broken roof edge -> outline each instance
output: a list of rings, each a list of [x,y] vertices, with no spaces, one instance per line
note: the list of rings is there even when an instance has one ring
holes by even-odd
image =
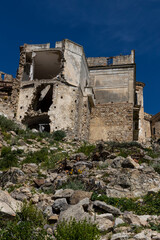
[[[105,58],[115,58],[121,56],[129,56],[133,55],[134,58],[135,56],[135,49],[131,49],[130,52],[131,50],[130,54],[121,54],[113,56],[107,56],[93,57],[87,57],[87,59],[93,59],[91,58],[95,59],[97,59],[100,58],[98,59]]]
[[[82,48],[84,52],[83,46],[69,39],[64,39],[60,41],[56,41],[55,48],[58,44],[62,43],[67,42],[73,43],[72,44],[76,45],[81,48]]]
[[[24,45],[20,46],[20,49],[23,48],[26,50],[33,51],[31,50],[42,49],[50,49],[50,43],[40,44],[30,44],[24,43]]]
[[[82,52],[85,57],[85,60],[88,67],[88,64],[87,59],[83,46],[69,39],[64,39],[60,41],[56,41],[55,46],[55,48],[61,48],[65,47],[65,43],[64,45],[65,42],[70,42],[70,43],[75,45],[79,47],[80,49],[81,47]]]
[[[153,115],[151,120],[154,121],[152,120],[156,120],[160,118],[160,112],[156,113],[158,114]]]
[[[146,84],[142,82],[136,81],[136,86],[140,86],[145,87],[146,85]]]

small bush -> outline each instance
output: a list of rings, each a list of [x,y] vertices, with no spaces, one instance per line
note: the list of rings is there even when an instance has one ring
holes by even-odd
[[[61,153],[56,153],[52,155],[49,156],[48,159],[45,159],[47,160],[43,162],[41,166],[48,169],[54,169],[56,165],[56,163],[66,158],[68,155],[67,153],[59,152]]]
[[[160,224],[156,224],[151,222],[150,225],[151,230],[155,231],[160,232]]]
[[[90,156],[90,155],[95,149],[96,148],[95,145],[92,145],[85,143],[79,148],[78,147],[77,153],[80,153],[81,152],[85,154],[86,156]]]
[[[10,167],[14,167],[17,166],[18,162],[18,160],[17,155],[18,155],[17,151],[13,151],[12,152],[11,147],[2,147],[1,154],[0,165],[0,169],[2,170],[6,169]]]
[[[54,140],[58,141],[62,141],[66,136],[66,133],[65,132],[61,130],[58,130],[54,132],[53,135]]]
[[[32,222],[32,225],[38,227],[39,225],[39,227],[43,225],[44,223],[45,225],[45,220],[41,211],[40,211],[33,205],[32,205],[31,201],[30,203],[24,202],[22,208],[21,207],[21,212],[18,214],[19,220],[24,221],[28,221]]]
[[[97,196],[99,195],[94,193],[92,196],[92,200],[98,200],[103,201],[108,204],[112,205],[120,209],[122,212],[127,211],[133,211],[135,214],[140,215],[147,215],[145,214],[154,215],[160,215],[160,191],[156,193],[149,193],[146,195],[142,197],[143,201],[144,202],[140,202],[139,203],[138,198],[129,198],[131,199],[125,198],[118,198],[108,197],[105,195]]]
[[[0,115],[0,126],[2,130],[3,131],[7,131],[5,132],[9,131],[13,131],[17,132],[19,128],[19,126],[13,121],[7,118],[2,115],[1,117]]]
[[[74,179],[69,179],[69,181],[68,182],[63,184],[63,185],[59,187],[65,189],[82,190],[86,190],[84,183],[79,180],[76,179],[72,180]]]
[[[9,221],[5,222],[2,217],[0,221],[0,239],[3,240],[30,240],[42,240],[46,239],[47,240],[51,240],[51,238],[47,236],[47,232],[43,230],[43,227],[46,221],[43,217],[42,213],[35,208],[31,203],[27,204],[28,203],[24,203],[23,207],[22,205],[21,213],[18,213],[13,221]]]
[[[152,165],[152,166],[157,173],[160,174],[160,163],[156,163]]]
[[[145,151],[147,151],[147,155],[153,158],[155,158],[159,157],[159,154],[153,150],[152,149],[146,148]]]
[[[132,141],[134,142],[121,142],[123,143],[111,141],[110,142],[106,142],[106,143],[108,146],[118,148],[119,147],[120,148],[124,148],[135,147],[142,148],[141,144],[137,142]]]
[[[65,221],[64,221],[57,226],[57,231],[55,234],[56,239],[59,240],[96,240],[100,239],[100,234],[98,229],[97,228],[96,224],[90,223],[92,222],[87,222],[87,220],[79,221],[77,223],[75,219],[72,220],[72,218],[69,222]]]
[[[43,162],[48,161],[48,150],[45,148],[44,148],[40,150],[35,152],[29,152],[25,159],[24,159],[23,163],[35,163],[37,164]]]

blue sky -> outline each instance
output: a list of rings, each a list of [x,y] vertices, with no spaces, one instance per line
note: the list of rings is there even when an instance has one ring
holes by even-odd
[[[155,114],[160,111],[160,21],[160,0],[58,0],[13,0],[1,1],[0,8],[0,70],[15,75],[19,60],[19,46],[25,43],[45,43],[50,42],[52,47],[54,47],[55,42],[67,38],[80,44],[83,45],[87,57],[106,56],[113,56],[121,54],[126,54],[130,53],[131,49],[136,49],[136,55],[137,81],[141,81],[145,83],[144,95],[145,111],[151,114]]]

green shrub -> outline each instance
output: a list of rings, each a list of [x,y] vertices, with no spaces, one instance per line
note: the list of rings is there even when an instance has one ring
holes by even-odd
[[[4,221],[3,218],[0,221],[0,239],[3,240],[30,240],[42,240],[46,239],[47,240],[51,240],[51,238],[47,236],[47,232],[43,230],[43,227],[46,221],[45,220],[41,212],[36,209],[31,203],[27,204],[28,203],[24,203],[23,207],[22,205],[21,213],[18,213],[13,221]]]
[[[159,157],[159,154],[153,150],[148,148],[145,149],[145,150],[147,153],[147,155],[153,158],[155,158]]]
[[[85,143],[79,148],[78,147],[77,153],[83,152],[81,153],[83,153],[87,156],[88,156],[95,150],[96,146],[94,145],[92,145]]]
[[[150,228],[154,231],[160,232],[160,224],[157,224],[150,222]]]
[[[12,152],[11,147],[2,147],[1,154],[0,165],[0,169],[2,170],[6,169],[10,167],[14,167],[17,166],[18,162],[17,153],[18,155],[17,151],[13,151]]]
[[[25,159],[24,159],[23,163],[35,163],[37,164],[43,162],[48,161],[48,150],[46,148],[42,148],[41,150],[34,152],[29,152]]]
[[[120,209],[122,212],[127,211],[133,211],[135,214],[140,215],[147,215],[145,214],[154,215],[160,215],[160,191],[156,193],[149,193],[146,195],[142,197],[143,201],[144,202],[138,201],[138,198],[118,198],[108,197],[105,195],[99,195],[94,193],[92,196],[92,200],[98,200],[103,201],[108,204],[112,205]]]
[[[81,190],[86,190],[85,185],[82,181],[75,179],[69,179],[69,181],[68,182],[63,184],[60,188],[66,189]]]
[[[54,140],[59,141],[63,140],[66,136],[66,133],[65,132],[61,130],[58,130],[54,132],[53,135]]]
[[[3,138],[6,142],[7,141],[11,139],[11,134],[8,133],[4,131],[3,133],[2,131],[3,137]]]
[[[61,153],[56,153],[52,155],[51,153],[50,156],[43,162],[41,166],[48,169],[54,169],[56,165],[56,163],[66,158],[68,155],[67,153],[59,152]]]
[[[7,131],[5,132],[9,131],[13,131],[17,132],[19,128],[19,126],[13,121],[3,116],[0,116],[0,126],[2,130],[3,131]]]
[[[24,221],[28,221],[32,222],[32,225],[38,227],[43,226],[41,225],[45,224],[45,220],[41,211],[39,211],[34,205],[33,206],[31,202],[27,203],[28,202],[24,202],[22,208],[21,207],[21,212],[18,214],[19,220]]]
[[[157,173],[160,174],[160,163],[156,163],[152,165],[152,166]]]
[[[142,148],[141,144],[137,142],[132,141],[134,142],[121,142],[123,143],[111,141],[110,142],[106,142],[107,145],[111,147],[118,148],[119,147],[120,148],[124,148],[135,147]]]
[[[72,221],[72,219],[69,221],[64,221],[57,226],[57,231],[55,234],[56,239],[59,240],[96,240],[100,239],[100,234],[97,228],[96,224],[94,224],[85,220],[76,222],[76,221],[74,218]]]

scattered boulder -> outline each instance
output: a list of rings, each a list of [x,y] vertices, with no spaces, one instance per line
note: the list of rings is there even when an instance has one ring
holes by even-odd
[[[98,200],[93,202],[93,207],[96,207],[103,210],[104,211],[108,213],[112,213],[114,216],[121,215],[122,214],[120,210],[117,208],[110,205],[108,205],[105,203],[101,201]]]
[[[16,212],[21,210],[20,209],[22,204],[21,202],[14,199],[10,196],[8,192],[0,190],[0,215],[8,217],[14,217],[16,216]]]
[[[86,219],[89,220],[93,220],[93,216],[89,215],[89,213],[85,212],[83,206],[82,202],[79,203],[75,205],[70,205],[68,209],[65,211],[63,211],[60,213],[58,222],[60,222],[64,220],[68,220],[67,221],[74,218],[77,222],[78,221]]]
[[[139,168],[139,164],[134,161],[129,155],[122,163],[121,166],[124,168]]]
[[[14,167],[10,168],[9,170],[2,172],[2,174],[0,176],[0,186],[4,187],[8,182],[14,183],[15,184],[19,183],[23,183],[25,176],[24,172],[18,168]]]
[[[29,163],[27,164],[23,164],[22,171],[23,169],[23,172],[28,174],[35,173],[38,171],[38,167],[37,164],[33,163]]]
[[[114,223],[114,227],[116,227],[121,224],[122,224],[126,223],[120,218],[116,218]]]
[[[125,240],[129,239],[130,235],[129,233],[115,233],[117,234],[113,234],[111,238],[111,240]]]
[[[92,192],[88,192],[79,190],[75,190],[70,199],[70,204],[73,205],[77,204],[79,202],[83,199],[85,198],[89,198],[90,199],[93,193]]]
[[[111,166],[113,168],[120,168],[122,163],[125,159],[124,157],[119,156],[117,157],[112,161]]]
[[[34,179],[34,182],[38,188],[39,187],[41,186],[45,183],[45,179],[43,178],[36,178],[38,179]]]
[[[65,198],[61,198],[56,200],[55,200],[52,206],[52,209],[53,213],[61,213],[59,212],[64,211],[68,208],[68,204]]]
[[[56,190],[56,191],[52,198],[55,199],[61,198],[65,198],[69,200],[72,196],[74,192],[74,190],[70,189],[58,189],[60,190]]]
[[[111,231],[112,230],[114,225],[113,221],[110,220],[105,218],[101,218],[97,216],[96,219],[97,226],[100,231],[102,232],[107,231]]]

